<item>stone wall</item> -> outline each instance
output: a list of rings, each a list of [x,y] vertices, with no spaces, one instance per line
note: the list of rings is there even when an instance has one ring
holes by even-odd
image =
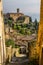
[[[30,17],[25,15],[22,13],[9,13],[4,15],[5,18],[9,18],[9,17],[13,18],[14,22],[13,20],[13,23],[16,23],[16,21],[19,17],[23,16],[21,17],[25,17],[25,21],[20,24],[28,24],[30,21]]]
[[[6,58],[8,59],[9,57],[9,62],[10,62],[16,51],[16,55],[17,57],[19,53],[18,52],[19,48],[12,48],[12,46],[8,47],[6,47]]]
[[[9,58],[9,61],[11,61],[12,53],[12,46],[8,47],[6,47],[6,58]]]
[[[27,24],[29,24],[30,20],[30,17],[29,16],[25,16],[25,21],[22,23]]]
[[[5,64],[6,58],[6,54],[5,41],[5,37],[4,30],[4,26],[3,15],[3,11],[2,0],[0,0],[0,64],[2,65],[4,61]]]

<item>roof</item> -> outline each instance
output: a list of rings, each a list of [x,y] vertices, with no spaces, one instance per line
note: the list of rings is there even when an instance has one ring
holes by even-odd
[[[18,35],[17,40],[25,40],[30,41],[34,39],[36,39],[36,35],[31,35],[29,36],[24,37],[26,36],[21,37],[19,36]]]
[[[13,14],[14,15],[18,14],[25,15],[22,13],[6,13],[5,15]]]

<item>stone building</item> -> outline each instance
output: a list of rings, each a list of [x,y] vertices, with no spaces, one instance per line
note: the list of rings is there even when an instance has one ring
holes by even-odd
[[[4,17],[7,18],[12,17],[15,23],[17,21],[15,20],[19,17],[24,15],[24,14],[19,12],[17,8],[17,13],[10,13],[4,14]]]
[[[16,23],[18,18],[20,18],[20,20],[24,19],[22,18],[25,17],[25,19],[23,23],[26,24],[28,24],[30,21],[30,16],[24,15],[24,14],[19,12],[19,9],[17,9],[17,13],[10,13],[4,14],[5,19],[6,18],[10,18],[9,17],[13,18],[14,22],[15,23]]]
[[[30,22],[30,16],[26,16],[25,14],[25,21],[22,23],[27,24]]]
[[[4,65],[2,64],[5,63],[6,59],[6,51],[5,44],[5,40],[4,29],[4,25],[3,18],[3,14],[2,9],[3,11],[2,4],[2,0],[0,0],[0,65]]]

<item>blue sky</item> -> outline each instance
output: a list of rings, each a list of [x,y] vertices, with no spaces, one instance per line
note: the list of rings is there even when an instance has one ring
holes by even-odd
[[[34,17],[36,16],[36,17],[39,21],[40,8],[40,0],[3,0],[3,7],[4,11],[3,9],[4,13],[11,12],[16,12],[16,9],[19,8],[20,8],[20,12],[22,12],[27,15]],[[36,15],[35,16],[35,14],[36,14]],[[39,18],[37,18],[37,17],[38,17]]]

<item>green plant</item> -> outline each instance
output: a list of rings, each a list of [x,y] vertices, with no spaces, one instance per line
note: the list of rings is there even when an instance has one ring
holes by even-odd
[[[16,29],[17,29],[17,27],[15,23],[13,28]]]
[[[20,31],[20,33],[25,35],[25,29],[23,27]]]
[[[13,40],[9,39],[7,40],[6,41],[6,45],[8,48],[11,44],[12,47],[15,47],[15,44]]]
[[[19,48],[19,46],[15,45],[15,48]]]
[[[9,26],[12,26],[12,21],[14,21],[12,17],[9,17],[7,21],[8,21]]]

